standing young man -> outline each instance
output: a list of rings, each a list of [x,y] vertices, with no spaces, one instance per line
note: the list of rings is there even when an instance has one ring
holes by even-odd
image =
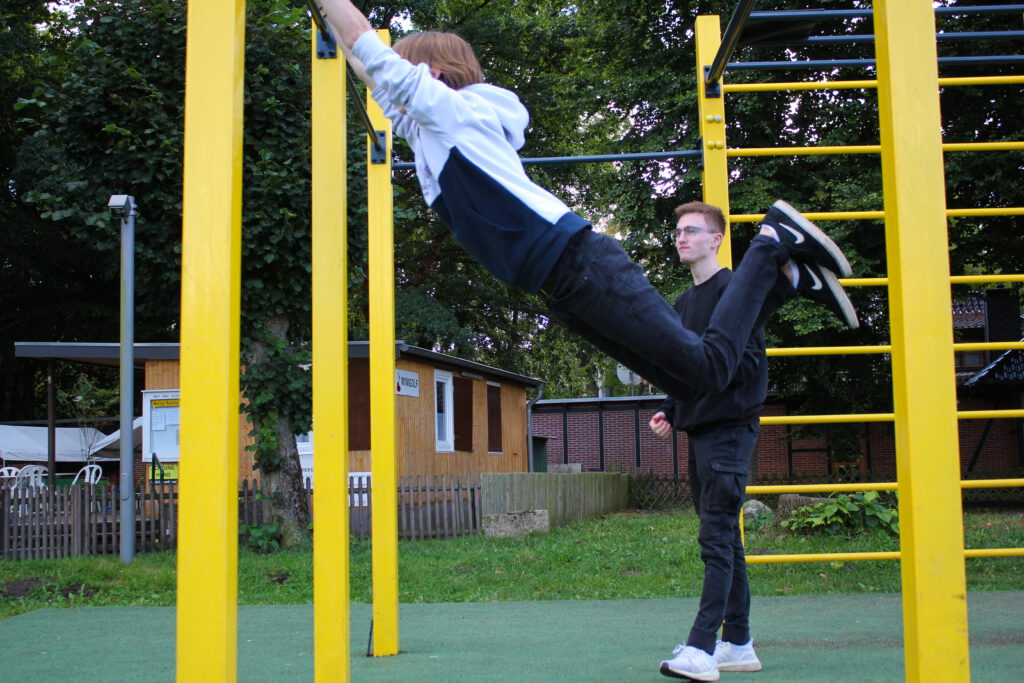
[[[730,383],[720,392],[693,392],[678,397],[670,396],[650,421],[650,429],[661,438],[669,436],[673,428],[687,431],[689,447],[688,472],[695,509],[701,521],[698,538],[705,567],[704,581],[698,614],[684,645],[677,646],[671,659],[661,662],[660,671],[668,676],[704,681],[719,680],[719,671],[757,671],[762,668],[754,650],[749,628],[750,597],[738,516],[744,497],[749,460],[758,442],[760,413],[767,393],[768,376],[762,317],[749,338],[740,363]],[[680,261],[690,268],[695,285],[678,297],[674,306],[684,326],[700,334],[707,326],[716,305],[728,287],[734,273],[719,264],[717,253],[724,237],[725,217],[719,208],[702,202],[692,202],[676,207],[675,245]],[[764,309],[770,313],[796,292],[788,283],[782,283],[770,293]]]

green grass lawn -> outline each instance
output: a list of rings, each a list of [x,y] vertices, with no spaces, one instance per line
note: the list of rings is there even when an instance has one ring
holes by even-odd
[[[583,521],[550,532],[519,539],[486,539],[479,535],[444,541],[399,542],[401,602],[435,602],[692,597],[699,595],[703,573],[696,541],[697,520],[692,511],[647,513],[633,511]],[[133,564],[125,566],[114,556],[0,562],[0,619],[43,607],[115,605],[174,605],[175,595],[175,557],[173,553],[140,554]],[[892,561],[757,564],[748,568],[754,595],[793,595],[900,591],[899,563]],[[239,603],[244,604],[299,604],[312,602],[312,560],[309,550],[261,555],[242,550],[239,557]],[[804,536],[771,526],[747,536],[748,554],[814,553],[898,550],[897,540],[880,533],[852,536]],[[965,541],[968,548],[1024,547],[1024,510],[1005,511],[968,511],[965,515]],[[967,560],[968,590],[1024,590],[1024,557]],[[354,602],[371,602],[371,550],[368,541],[351,542],[351,594]]]

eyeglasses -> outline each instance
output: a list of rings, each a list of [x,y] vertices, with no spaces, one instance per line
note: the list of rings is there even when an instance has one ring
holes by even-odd
[[[711,232],[708,227],[693,225],[686,225],[684,226],[675,228],[673,232],[674,237],[678,239],[681,233],[686,235],[688,238],[696,235],[702,232]]]

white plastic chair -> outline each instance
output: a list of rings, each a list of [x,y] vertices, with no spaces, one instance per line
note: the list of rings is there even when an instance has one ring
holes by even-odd
[[[0,469],[0,486],[8,486],[13,488],[15,482],[18,475],[19,469],[12,466],[6,466],[1,468]]]
[[[71,485],[73,486],[78,483],[80,476],[84,484],[94,485],[98,482],[102,475],[102,470],[100,466],[95,464],[88,464],[81,468],[74,478]]]
[[[39,465],[31,465],[20,468],[18,471],[14,486],[16,488],[23,487],[30,490],[38,491],[46,488],[44,477],[47,473],[47,468]]]

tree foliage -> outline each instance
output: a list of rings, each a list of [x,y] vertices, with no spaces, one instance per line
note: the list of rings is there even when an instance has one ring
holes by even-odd
[[[137,235],[137,339],[170,342],[178,337],[185,24],[185,0],[81,0],[70,15],[47,14],[47,2],[20,0],[4,5],[5,32],[0,37],[0,165],[5,175],[0,284],[10,301],[0,325],[0,377],[5,383],[0,409],[8,416],[30,400],[32,382],[11,373],[10,342],[20,338],[71,340],[116,338],[118,229],[104,209],[109,194],[133,193],[141,206]],[[541,0],[390,0],[365,4],[376,26],[390,26],[395,38],[410,29],[455,30],[475,46],[490,81],[518,92],[532,116],[524,157],[699,149],[693,26],[699,14],[719,14],[724,28],[736,0],[593,0],[582,4]],[[250,0],[247,24],[243,206],[243,364],[260,468],[282,483],[279,505],[297,507],[290,529],[303,528],[293,434],[309,429],[309,22],[298,5],[280,0]],[[614,381],[614,362],[548,320],[540,299],[505,287],[468,257],[423,203],[411,171],[394,172],[398,338],[542,379],[547,397],[582,396]],[[699,159],[531,166],[529,173],[602,229],[614,234],[670,300],[689,285],[688,274],[674,257],[670,234],[673,206],[701,196]],[[729,147],[878,144],[877,98],[873,90],[729,94],[726,109]],[[738,158],[730,159],[731,212],[759,213],[780,196],[806,211],[881,210],[882,183],[877,154]],[[870,355],[772,358],[771,375],[775,391],[790,400],[792,412],[879,412],[892,410],[888,358]],[[789,303],[767,326],[771,346],[888,344],[888,304],[883,287],[861,287],[850,292],[865,324],[851,333],[807,301]],[[942,88],[943,133],[950,142],[1021,140],[1024,124],[1017,110],[1018,85],[981,85]],[[957,208],[1023,206],[1020,151],[946,154],[947,204]],[[1021,273],[1024,257],[1015,216],[950,219],[950,263],[952,273]],[[364,338],[368,321],[364,133],[354,118],[349,123],[349,231],[350,337]],[[881,221],[839,221],[825,226],[847,249],[857,277],[882,277],[889,271]],[[871,42],[793,46],[749,45],[749,33],[732,61],[871,58]],[[728,72],[727,82],[873,79],[873,68]],[[939,41],[939,55],[997,54],[1013,51],[1006,40]],[[938,19],[942,31],[982,31],[1007,27],[1007,15],[953,16]],[[871,34],[871,19],[847,18],[824,21],[810,30],[816,35]],[[940,67],[942,76],[1013,73],[1013,65]],[[755,226],[736,223],[733,234],[737,262]],[[804,1],[761,2],[757,9],[806,9]],[[820,9],[849,9],[849,0],[822,0]],[[835,443],[853,443],[855,434],[835,433]],[[409,161],[410,151],[399,141],[396,156]]]

